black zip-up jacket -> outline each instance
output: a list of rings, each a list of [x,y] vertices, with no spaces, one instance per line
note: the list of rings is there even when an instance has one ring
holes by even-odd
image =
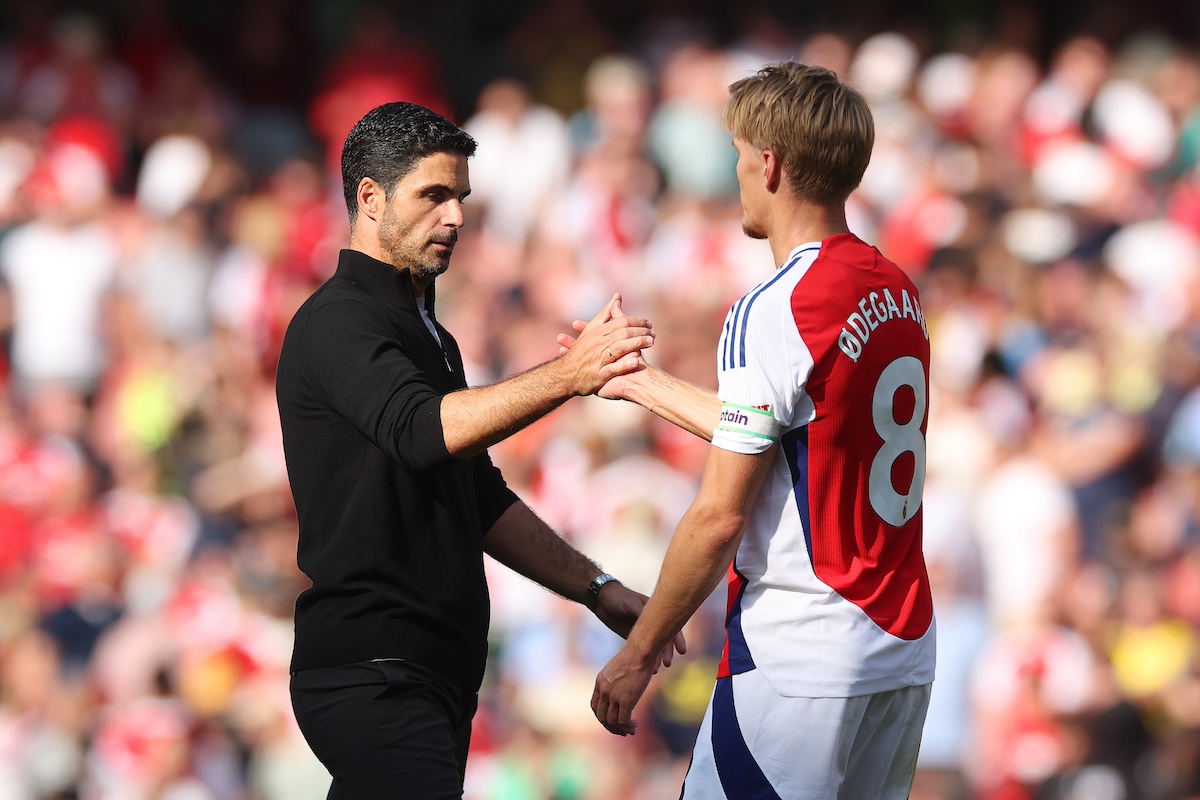
[[[482,537],[516,499],[486,453],[464,460],[452,458],[445,447],[440,418],[441,396],[466,387],[460,351],[450,334],[438,324],[440,347],[420,317],[409,274],[357,251],[342,250],[336,273],[298,309],[283,340],[276,385],[287,468],[299,519],[298,565],[314,584],[296,600],[293,671],[381,658],[405,658],[429,668],[468,690],[477,690],[483,676],[490,603],[483,568]],[[427,308],[433,317],[433,286],[426,293]]]

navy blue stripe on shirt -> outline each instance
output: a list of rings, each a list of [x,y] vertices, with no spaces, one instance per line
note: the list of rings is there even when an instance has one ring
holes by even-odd
[[[810,563],[813,558],[813,550],[810,517],[808,426],[806,425],[783,434],[780,441],[785,460],[789,467],[793,482],[793,497],[796,503],[802,526]]]
[[[730,310],[725,321],[720,342],[721,353],[720,358],[721,370],[728,369],[728,361],[729,343],[731,336],[731,330],[736,304]]]
[[[768,289],[798,262],[803,253],[821,249],[819,245],[798,250],[791,261],[784,265],[772,279],[757,290],[742,299],[746,301],[744,307],[741,311],[741,329],[739,337],[739,356],[737,366],[746,367],[745,346],[749,315],[753,303]],[[734,366],[731,359],[730,368]],[[737,327],[735,320],[735,332]]]
[[[733,348],[734,332],[738,316],[742,305],[746,300],[746,296],[742,296],[733,307],[727,319],[725,330],[722,359],[724,369],[732,369],[734,366],[733,355]]]
[[[728,665],[730,674],[740,674],[755,669],[755,664],[744,634],[741,623],[742,607],[742,600],[748,585],[748,580],[737,569],[735,564],[733,568],[740,582],[740,586],[726,620],[728,651]]]

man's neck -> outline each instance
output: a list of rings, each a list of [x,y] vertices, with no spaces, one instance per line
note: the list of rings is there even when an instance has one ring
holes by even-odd
[[[819,242],[831,236],[849,232],[843,203],[827,204],[817,204],[802,200],[796,200],[779,209],[778,222],[768,233],[768,239],[776,265],[782,265],[795,248],[807,242]]]
[[[352,227],[349,242],[349,248],[355,250],[384,263],[391,263],[388,256],[381,247],[377,235],[368,235],[372,232],[362,230],[365,226],[360,224]]]
[[[349,248],[360,252],[376,260],[390,265],[397,270],[402,268],[393,263],[389,254],[383,250],[378,241],[378,236],[368,236],[356,227],[351,232],[349,244]],[[424,297],[427,288],[432,279],[420,281],[412,270],[408,270],[414,290],[414,296],[420,298]]]

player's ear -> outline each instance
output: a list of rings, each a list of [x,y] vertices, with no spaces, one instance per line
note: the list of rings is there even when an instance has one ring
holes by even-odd
[[[768,149],[762,151],[763,165],[763,175],[765,187],[768,191],[773,193],[777,191],[782,181],[782,162],[772,150]]]
[[[371,178],[365,176],[358,185],[356,196],[359,214],[363,215],[377,222],[386,206],[386,194],[381,186]]]

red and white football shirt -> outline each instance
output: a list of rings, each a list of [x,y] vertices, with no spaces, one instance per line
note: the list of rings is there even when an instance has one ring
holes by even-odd
[[[737,674],[757,667],[783,696],[845,697],[930,683],[934,668],[934,627],[931,595],[922,550],[922,502],[930,343],[916,288],[901,269],[850,233],[796,248],[776,274],[739,300],[729,312],[718,349],[721,422],[714,432],[713,445],[744,454],[762,453],[778,442],[772,469],[762,488],[730,572],[728,638],[720,675]]]

